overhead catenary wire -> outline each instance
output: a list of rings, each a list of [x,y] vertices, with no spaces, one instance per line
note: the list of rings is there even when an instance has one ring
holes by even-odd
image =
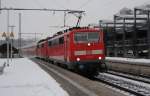
[[[81,11],[81,13],[85,11],[75,10],[69,10],[62,6],[60,6],[64,8],[64,10],[58,10],[60,9],[56,10],[58,9],[54,10],[56,9],[50,9],[44,8],[43,7],[41,3],[39,2],[40,0],[37,1],[35,0],[34,1],[36,4],[37,5],[40,7],[39,9],[32,9],[18,8],[14,8],[9,6],[6,8],[1,8],[0,11],[3,10],[13,10],[13,12],[17,12],[14,10],[18,10],[22,12],[26,10],[30,10],[33,11],[31,10],[37,11],[35,10],[46,11],[50,11],[54,12],[59,11],[63,11],[67,13],[70,11],[73,11],[78,13],[79,12],[80,13]],[[40,9],[41,7],[44,9]],[[68,26],[66,24],[63,25]],[[66,18],[70,16],[68,16],[66,17],[65,15]],[[17,0],[15,0],[15,1],[16,1]],[[33,1],[34,0],[32,0],[32,1]],[[56,0],[56,2],[57,2],[57,1]],[[61,3],[61,5],[62,5],[62,4]],[[9,7],[9,8],[8,9],[8,7]],[[66,21],[65,20],[65,22],[66,22]]]
[[[80,13],[84,13],[85,11],[80,10],[76,10],[64,9],[50,9],[46,8],[40,9],[26,8],[0,8],[0,10],[15,10],[13,11],[18,10],[19,11],[20,10],[25,11],[29,10],[27,11],[53,11],[53,12],[57,11],[70,12]]]

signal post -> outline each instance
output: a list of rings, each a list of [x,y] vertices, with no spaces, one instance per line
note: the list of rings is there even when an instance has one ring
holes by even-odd
[[[10,36],[12,38],[14,37],[14,35],[12,31],[10,34],[9,32],[3,32],[2,37],[5,37],[7,42],[7,66],[9,66],[9,56],[10,56],[10,54],[9,54],[9,39],[10,39]],[[12,51],[11,51],[11,57],[12,57]],[[13,46],[11,45],[11,46]],[[12,43],[11,43],[12,44]]]

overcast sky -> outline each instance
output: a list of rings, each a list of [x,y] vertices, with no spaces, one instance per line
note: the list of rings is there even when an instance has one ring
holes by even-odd
[[[133,9],[135,6],[139,6],[145,4],[150,4],[150,0],[1,0],[2,4],[2,7],[22,8],[41,8],[64,9],[82,10],[87,11],[84,13],[86,13],[83,17],[81,23],[82,26],[85,26],[92,23],[98,23],[99,20],[107,19],[111,20],[112,19],[114,14],[116,13],[121,9],[125,7]],[[15,36],[17,39],[18,29],[18,14],[19,12],[22,13],[22,33],[35,33],[35,32],[44,34],[41,37],[40,35],[37,37],[41,38],[50,36],[55,33],[56,30],[61,30],[58,28],[54,28],[49,26],[62,26],[63,24],[63,12],[49,12],[29,11],[10,11],[10,25],[14,25],[16,26],[14,30],[15,32]],[[0,15],[0,32],[6,32],[7,30],[7,20],[6,15],[7,17],[6,11],[2,11]],[[66,25],[75,26],[77,19],[75,16],[71,15],[67,15],[66,24]],[[27,38],[35,37],[32,35],[22,35],[22,37]]]

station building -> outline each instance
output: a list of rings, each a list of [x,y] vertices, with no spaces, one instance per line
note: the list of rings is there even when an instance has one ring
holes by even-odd
[[[134,8],[133,10],[126,8],[124,8],[114,15],[114,19],[112,21],[110,20],[100,20],[99,23],[104,32],[104,38],[106,50],[106,56],[113,57],[121,57],[140,58],[149,58],[150,60],[150,5],[145,5]]]

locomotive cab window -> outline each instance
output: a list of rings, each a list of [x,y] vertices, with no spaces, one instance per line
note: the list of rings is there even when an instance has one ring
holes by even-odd
[[[100,32],[77,32],[79,33],[75,33],[74,38],[75,42],[98,42],[99,40],[99,36],[100,38],[99,33]]]

